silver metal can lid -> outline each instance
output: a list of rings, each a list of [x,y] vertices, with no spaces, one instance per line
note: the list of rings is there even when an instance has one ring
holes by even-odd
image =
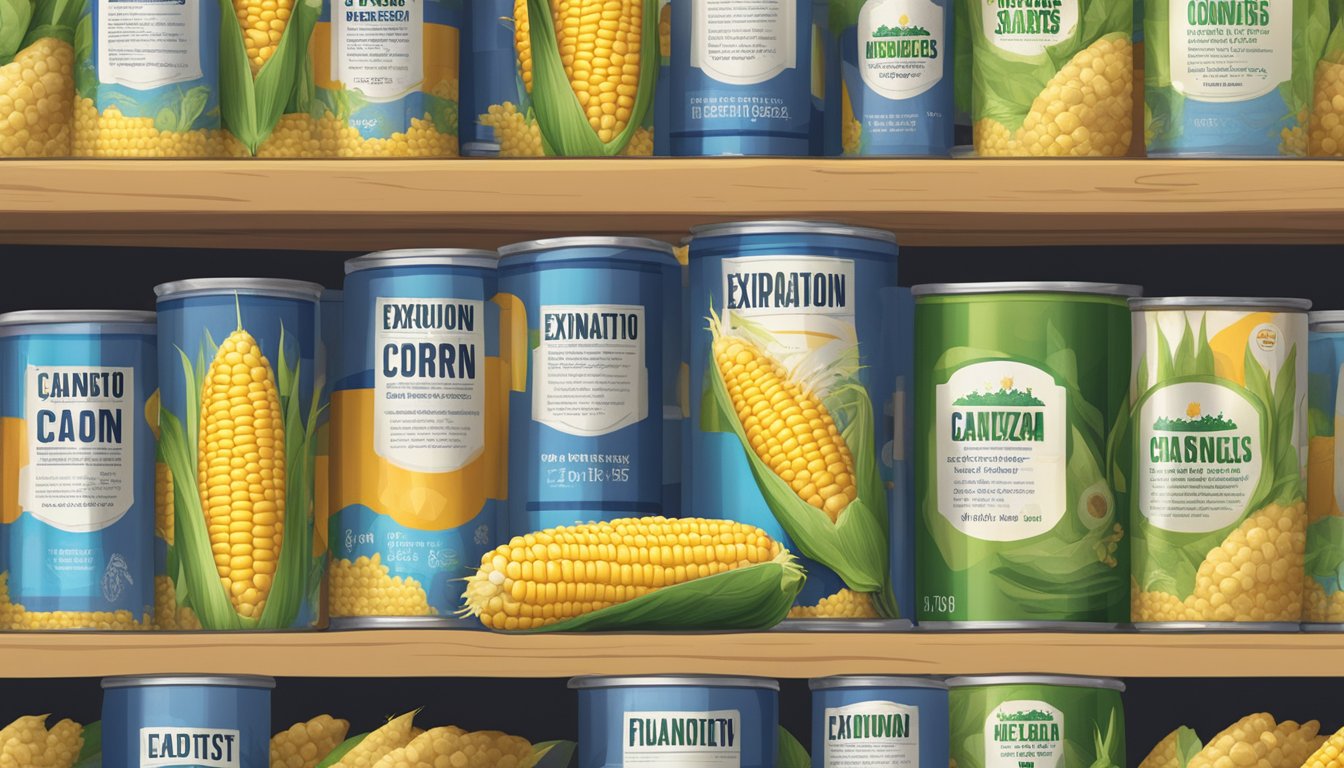
[[[1140,296],[1143,290],[1141,286],[1128,284],[1075,281],[1001,281],[995,282],[938,283],[916,285],[911,288],[913,297],[944,295],[961,295],[1023,293],[1065,293],[1110,296],[1129,298]]]
[[[236,294],[291,298],[317,301],[324,288],[320,284],[298,280],[263,278],[196,278],[159,284],[153,288],[159,300],[166,300],[199,296]]]
[[[156,333],[156,313],[148,311],[112,310],[25,310],[0,314],[0,328],[11,329],[18,332],[22,326],[74,324],[111,324],[148,326],[145,332]]]
[[[1344,310],[1326,310],[1322,311],[1313,311],[1308,313],[1308,318],[1309,326],[1314,329],[1319,325],[1323,325],[1344,324]],[[0,315],[0,320],[4,317]]]
[[[707,236],[723,236],[761,234],[798,234],[833,235],[853,237],[877,241],[894,245],[897,241],[896,235],[890,231],[874,228],[854,226],[828,220],[759,220],[703,224],[691,228],[692,238]]]
[[[155,686],[203,686],[226,687],[243,687],[263,689],[273,689],[276,684],[275,679],[268,676],[246,675],[207,675],[185,674],[166,674],[162,675],[135,675],[110,677],[102,679],[102,689]]]
[[[345,275],[363,270],[379,268],[411,266],[459,266],[491,269],[495,267],[499,256],[495,251],[480,249],[441,248],[443,249],[399,249],[374,252],[347,260],[345,264]]]
[[[1295,312],[1305,312],[1311,308],[1311,301],[1306,299],[1275,297],[1223,297],[1201,296],[1174,296],[1170,297],[1151,297],[1130,299],[1130,309],[1137,311],[1199,309],[1220,309],[1270,311],[1290,313]]]
[[[984,675],[951,677],[946,681],[950,688],[978,686],[1033,684],[1091,688],[1110,690],[1122,692],[1126,689],[1124,683],[1118,679],[1099,677],[1067,675]]]
[[[547,251],[568,248],[603,247],[625,248],[657,251],[671,256],[674,252],[674,247],[667,242],[649,238],[625,236],[570,236],[566,237],[546,238],[519,242],[502,246],[499,250],[501,258],[542,251]]]
[[[659,675],[637,676],[608,676],[592,675],[572,678],[567,685],[572,689],[592,689],[622,687],[714,687],[753,688],[779,691],[779,685],[777,680],[769,678],[742,676],[710,675]]]
[[[934,677],[863,675],[840,675],[809,680],[809,689],[814,690],[824,690],[842,688],[913,688],[947,690],[949,685],[945,679]]]

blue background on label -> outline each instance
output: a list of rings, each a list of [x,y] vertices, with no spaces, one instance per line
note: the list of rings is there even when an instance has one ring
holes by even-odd
[[[105,766],[127,768],[141,765],[140,732],[141,728],[207,728],[239,731],[239,750],[237,765],[243,768],[268,765],[271,727],[271,689],[235,686],[175,685],[151,685],[104,689],[102,719],[103,759]],[[182,761],[181,766],[193,766],[192,762]]]

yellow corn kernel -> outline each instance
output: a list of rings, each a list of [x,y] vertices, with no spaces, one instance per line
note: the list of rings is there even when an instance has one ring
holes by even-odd
[[[1280,723],[1275,729],[1275,737],[1279,747],[1280,755],[1270,755],[1274,768],[1300,768],[1311,754],[1315,752],[1326,740],[1325,736],[1319,735],[1320,723],[1314,720],[1301,724],[1290,720]]]
[[[850,451],[825,404],[803,383],[794,379],[782,366],[750,341],[736,337],[716,335],[711,348],[716,366],[753,452],[805,502],[824,511],[833,522],[857,498],[856,475]]]
[[[1344,623],[1344,591],[1336,591],[1328,595],[1322,585],[1313,578],[1306,578],[1304,593],[1303,622]]]
[[[1141,762],[1138,768],[1180,768],[1177,752],[1179,728],[1172,731],[1159,742]]]
[[[842,115],[841,119],[842,141],[842,150],[844,155],[851,156],[858,155],[861,149],[862,135],[862,124],[856,120],[853,111],[851,98],[849,94],[847,85],[842,82],[841,88],[842,100]]]
[[[324,152],[321,121],[305,113],[283,114],[271,134],[257,149],[256,157],[293,158],[311,159],[336,156],[336,151]]]
[[[148,117],[125,117],[116,105],[108,106],[101,115],[92,99],[78,98],[75,107],[75,127],[72,153],[78,157],[169,157],[188,158],[213,157],[221,154],[224,144],[225,132],[218,130],[160,131],[155,128],[153,119]]]
[[[973,141],[976,154],[983,157],[1010,156],[1017,156],[1021,153],[1017,140],[1009,129],[998,121],[986,118],[976,122],[973,127]]]
[[[1188,768],[1277,768],[1270,758],[1275,751],[1280,749],[1275,733],[1276,724],[1273,717],[1267,713],[1256,713],[1242,718],[1214,737],[1186,764]]]
[[[479,124],[493,128],[495,140],[500,146],[499,157],[540,157],[544,155],[543,147],[538,123],[534,120],[529,121],[525,115],[519,112],[514,104],[506,101],[502,104],[489,106],[488,113],[478,116]]]
[[[331,768],[372,768],[380,759],[410,743],[412,739],[412,722],[416,712],[412,711],[397,717],[370,733],[338,762]]]
[[[1131,619],[1136,622],[1175,622],[1187,620],[1185,603],[1176,596],[1162,592],[1143,592],[1137,583],[1131,578]]]
[[[156,575],[155,580],[155,602],[154,629],[162,631],[193,631],[202,629],[199,619],[191,608],[177,605],[176,591],[173,579],[165,575]]]
[[[8,572],[0,572],[0,629],[27,631],[90,629],[105,631],[135,631],[151,628],[151,618],[147,613],[138,619],[130,611],[122,610],[111,612],[85,612],[63,611],[40,612],[28,611],[24,605],[11,602],[8,587]]]
[[[574,93],[592,128],[601,142],[609,142],[624,131],[631,118],[639,85],[642,49],[642,4],[640,0],[549,0],[560,57]],[[531,93],[533,85],[533,60],[526,0],[515,0],[515,42],[519,67],[526,90]]]
[[[1344,768],[1344,728],[1341,728],[1321,744],[1316,751],[1303,762],[1301,768]]]
[[[436,612],[429,604],[426,592],[417,580],[409,577],[389,577],[389,568],[381,563],[380,554],[376,553],[371,557],[359,557],[353,562],[347,559],[337,559],[331,565],[329,577],[330,615],[334,617],[385,616],[434,616]]]
[[[1309,147],[1309,134],[1310,126],[1308,110],[1303,110],[1298,113],[1296,121],[1292,125],[1281,129],[1279,151],[1281,155],[1296,157],[1306,157]]]
[[[653,156],[654,135],[652,130],[641,126],[636,128],[632,133],[626,146],[619,152],[619,156],[642,157]]]
[[[532,745],[524,739],[495,731],[466,732],[454,726],[445,726],[431,729],[417,736],[406,747],[390,752],[375,764],[373,768],[439,768],[446,765],[455,768],[519,768],[531,755]]]
[[[1344,63],[1322,59],[1316,67],[1313,106],[1309,123],[1309,155],[1315,157],[1335,157],[1344,156]]]
[[[1133,47],[1127,34],[1113,34],[1100,38],[1074,56],[1048,83],[1032,103],[1017,137],[1018,152],[1028,156],[1075,156],[1116,157],[1126,155],[1131,141],[1133,100]]]
[[[222,584],[238,615],[245,617],[261,617],[275,575],[282,544],[285,515],[285,436],[279,397],[271,365],[252,336],[240,327],[222,342],[206,374],[202,393],[198,445],[198,485],[215,563]]]
[[[815,606],[795,606],[787,613],[790,619],[838,618],[845,619],[876,619],[880,617],[873,604],[870,594],[857,592],[842,587],[838,592],[822,599]]]
[[[466,612],[479,617],[486,627],[503,630],[518,630],[545,626],[640,597],[663,587],[776,559],[785,551],[760,528],[726,520],[650,517],[558,527],[517,537],[484,555],[477,573],[469,577],[464,599]]]
[[[233,7],[239,23],[249,64],[254,77],[275,52],[293,11],[292,0],[233,0]]]
[[[174,544],[174,490],[171,473],[168,466],[162,462],[156,462],[155,493],[155,520],[156,535],[170,546]]]
[[[45,36],[18,52],[14,59],[0,68],[0,157],[63,157],[71,154],[74,95],[74,52],[70,43]]]
[[[270,768],[313,768],[345,740],[349,727],[348,721],[325,714],[313,718],[306,722],[297,723],[273,736],[270,742]]]
[[[336,154],[340,157],[455,157],[459,155],[458,137],[454,134],[442,133],[437,130],[430,115],[426,113],[420,118],[413,118],[407,131],[393,133],[390,137],[364,139],[359,136],[358,131],[352,128],[347,132],[342,131]]]
[[[83,745],[83,727],[66,718],[48,730],[45,724],[49,715],[20,717],[0,730],[0,768],[72,768]]]
[[[1195,592],[1186,600],[1187,612],[1193,620],[1214,621],[1296,622],[1301,618],[1303,598],[1305,534],[1306,520],[1305,503],[1299,502],[1291,505],[1271,504],[1249,515],[1245,521],[1229,534],[1221,545],[1210,550],[1197,570]]]

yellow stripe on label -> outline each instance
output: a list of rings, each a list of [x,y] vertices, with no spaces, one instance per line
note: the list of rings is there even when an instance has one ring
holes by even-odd
[[[1272,320],[1272,314],[1264,312],[1249,313],[1241,319],[1216,333],[1209,342],[1214,356],[1215,375],[1245,385],[1245,362],[1246,350],[1253,329]]]
[[[26,421],[20,418],[4,417],[0,422],[0,501],[0,523],[9,524],[16,522],[22,512],[19,499],[19,482],[20,470],[27,463],[26,428]]]

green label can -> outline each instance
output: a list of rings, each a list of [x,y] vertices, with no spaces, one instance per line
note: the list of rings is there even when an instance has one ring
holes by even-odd
[[[1340,406],[1341,383],[1344,379],[1344,312],[1312,312],[1309,316],[1308,426],[1309,432],[1307,471],[1308,484],[1307,505],[1306,576],[1303,609],[1304,630],[1338,630],[1344,626],[1344,541],[1344,515],[1339,497],[1344,488],[1344,455],[1336,444],[1337,422],[1344,413]]]
[[[1121,681],[1107,678],[1040,675],[998,675],[949,678],[951,763],[959,768],[1062,768],[1066,767],[1119,768],[1126,765],[1124,710],[1121,697],[1125,687]]]
[[[1132,416],[1135,484],[1131,510],[1133,574],[1131,619],[1144,629],[1238,629],[1293,630],[1301,618],[1307,514],[1304,463],[1306,454],[1307,300],[1175,297],[1134,301]]]
[[[1087,283],[978,283],[915,286],[915,398],[926,405],[916,412],[916,605],[919,623],[947,628],[1002,628],[1126,622],[1125,583],[1128,568],[1123,516],[1116,513],[1127,491],[1126,451],[1120,451],[1127,421],[1126,384],[1130,330],[1126,298],[1139,294],[1137,286]]]

